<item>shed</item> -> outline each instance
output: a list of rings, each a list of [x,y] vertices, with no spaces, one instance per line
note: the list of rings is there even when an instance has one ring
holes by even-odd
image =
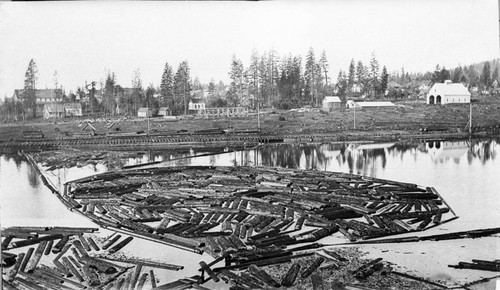
[[[152,111],[148,108],[142,107],[144,108],[139,108],[138,111],[138,117],[143,118],[147,118],[152,116]]]
[[[46,104],[44,105],[43,114],[44,119],[57,118],[61,118],[65,116],[65,113],[64,104],[60,103],[49,103],[51,104]]]
[[[461,83],[454,83],[453,84],[451,80],[447,80],[443,83],[436,83],[432,86],[427,95],[427,104],[438,104],[461,103],[470,103],[471,94],[465,86]]]
[[[322,106],[323,110],[328,111],[332,111],[336,109],[339,109],[341,105],[341,101],[339,97],[337,96],[325,96],[325,98],[323,100]]]
[[[160,116],[171,116],[172,114],[172,112],[170,108],[168,107],[160,107],[158,114]]]

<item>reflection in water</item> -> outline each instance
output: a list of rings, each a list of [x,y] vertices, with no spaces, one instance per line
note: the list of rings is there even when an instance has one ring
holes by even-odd
[[[260,147],[254,149],[211,156],[191,158],[165,163],[169,165],[210,165],[263,166],[341,171],[358,174],[373,176],[377,176],[379,170],[383,170],[391,163],[409,157],[414,160],[428,158],[434,163],[441,163],[449,161],[459,163],[461,159],[466,159],[469,164],[477,159],[484,164],[489,160],[495,158],[497,140],[483,140],[437,141],[410,143],[378,143],[364,144],[354,143],[332,144],[277,144]]]

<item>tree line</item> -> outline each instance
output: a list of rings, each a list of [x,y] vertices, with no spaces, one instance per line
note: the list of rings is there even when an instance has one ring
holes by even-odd
[[[386,66],[381,66],[373,52],[367,65],[353,59],[345,70],[340,69],[335,80],[330,78],[330,69],[325,50],[318,55],[313,48],[309,48],[304,59],[299,55],[286,54],[280,55],[274,50],[265,51],[259,54],[256,50],[252,51],[247,65],[233,54],[228,70],[229,84],[220,81],[216,83],[213,79],[207,84],[201,84],[197,77],[192,79],[189,65],[187,60],[180,62],[175,70],[168,62],[165,63],[158,88],[151,84],[145,87],[142,82],[140,69],[136,69],[129,88],[120,86],[113,72],[108,71],[103,82],[92,81],[67,94],[63,90],[59,89],[65,102],[74,102],[79,99],[86,111],[93,115],[100,114],[108,115],[121,114],[135,115],[140,107],[147,107],[155,110],[166,105],[175,114],[187,114],[189,101],[204,96],[203,91],[208,91],[207,107],[245,106],[253,109],[270,107],[286,109],[304,106],[318,106],[326,95],[338,95],[344,103],[349,98],[363,97],[372,99],[397,98],[409,94],[410,90],[395,90],[390,86],[390,82],[397,82],[403,88],[409,88],[416,83],[421,82],[432,84],[450,79],[456,83],[461,82],[470,89],[476,88],[481,92],[493,92],[499,85],[499,59],[448,69],[437,64],[433,71],[421,72],[407,72],[403,69],[389,73]],[[5,98],[0,108],[4,116],[24,116],[28,113],[34,118],[37,114],[36,94],[38,77],[38,67],[32,58],[25,73],[24,92],[20,98]],[[59,88],[56,71],[54,75],[54,88]]]

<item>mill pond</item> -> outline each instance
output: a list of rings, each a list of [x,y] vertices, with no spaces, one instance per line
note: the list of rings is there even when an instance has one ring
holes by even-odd
[[[434,187],[459,218],[431,228],[417,235],[423,236],[499,227],[498,210],[500,201],[497,196],[499,186],[500,162],[497,157],[499,139],[479,140],[437,140],[406,143],[273,144],[244,150],[230,150],[226,148],[209,152],[202,150],[188,150],[178,153],[171,151],[144,151],[140,153],[57,151],[31,154],[42,168],[42,173],[58,190],[62,190],[66,182],[120,168],[154,162],[157,167],[201,166],[254,167],[259,166],[292,169],[299,169],[362,175],[368,177]],[[447,266],[473,260],[492,260],[497,258],[498,236],[493,235],[476,239],[434,241],[423,241],[415,243],[369,244],[359,245],[366,259],[382,258],[402,272],[447,286],[461,286],[481,279],[495,276],[495,272],[452,268]],[[22,155],[15,154],[5,154],[0,157],[1,222],[3,228],[14,226],[52,226],[94,228],[98,226],[85,217],[69,210],[60,201],[43,183],[39,174]],[[179,271],[158,271],[156,277],[161,285],[198,274],[199,261],[211,262],[213,258],[205,252],[202,256],[150,241],[136,238],[122,250],[129,255],[183,266]],[[324,244],[344,244],[348,242],[344,237],[331,236],[320,240]],[[494,289],[495,280],[468,286],[470,289]],[[210,288],[228,288],[230,284],[210,282],[202,285]],[[67,157],[66,161],[82,154],[86,156],[76,163],[56,162]],[[103,240],[114,232],[106,229],[99,229]],[[329,250],[344,249],[345,245],[328,247]],[[407,233],[396,237],[414,236]]]

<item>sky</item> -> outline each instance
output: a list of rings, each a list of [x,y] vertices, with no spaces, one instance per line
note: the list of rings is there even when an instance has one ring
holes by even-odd
[[[221,80],[227,83],[232,55],[241,59],[247,67],[253,49],[260,53],[273,49],[280,55],[288,54],[305,56],[311,46],[318,56],[325,50],[330,68],[330,78],[336,79],[340,69],[346,70],[352,58],[367,65],[373,51],[381,66],[386,65],[389,72],[400,71],[403,66],[408,72],[433,71],[437,63],[448,68],[499,58],[499,13],[497,0],[376,0],[358,0],[300,1],[218,1],[212,2],[190,1],[138,1],[0,2],[0,98],[13,96],[13,89],[24,87],[24,76],[30,59],[34,58],[39,71],[37,88],[54,88],[54,71],[57,71],[59,85],[69,92],[89,81],[103,81],[108,71],[114,72],[120,85],[130,88],[134,70],[139,69],[144,87],[150,84],[158,86],[166,62],[176,70],[181,61],[187,60],[191,70],[191,78],[198,77],[202,83]]]

